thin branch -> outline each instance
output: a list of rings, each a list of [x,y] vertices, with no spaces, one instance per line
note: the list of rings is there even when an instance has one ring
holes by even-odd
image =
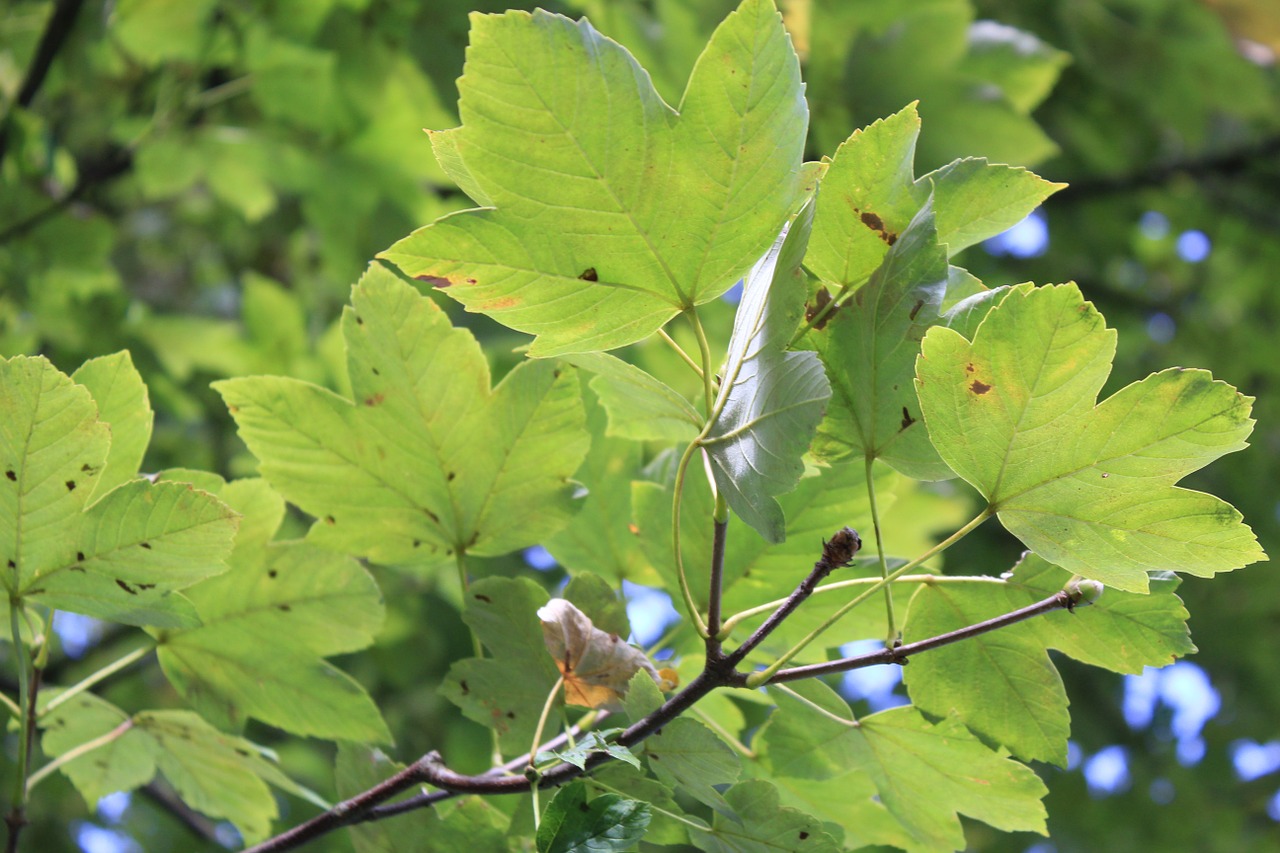
[[[702,369],[699,365],[664,329],[659,329],[658,332],[659,337],[672,348],[675,352],[687,365],[693,369],[700,379],[704,378],[704,373]]]
[[[796,608],[813,594],[818,584],[836,568],[847,565],[861,548],[862,542],[856,531],[846,527],[836,533],[830,542],[824,542],[822,556],[814,565],[810,573],[759,628],[733,653],[726,660],[731,667],[739,663],[777,628]]]
[[[30,107],[42,85],[54,60],[64,45],[71,32],[84,0],[59,0],[49,19],[13,105],[22,108]],[[13,109],[12,105],[6,112],[0,126],[0,163],[2,163],[7,152],[9,133],[12,123]]]
[[[924,640],[857,656],[829,662],[780,670],[763,683],[774,684],[845,672],[878,664],[905,664],[911,656],[999,629],[1054,610],[1063,609],[1072,610],[1080,601],[1080,596],[1062,590],[1034,604],[988,620]]]
[[[693,455],[700,450],[701,436],[690,443],[678,463],[673,486],[672,515],[672,539],[673,557],[677,571],[677,578],[686,608],[700,636],[706,639],[709,635],[708,629],[695,603],[684,566],[681,542],[681,512],[682,496],[687,470]]]
[[[721,623],[722,585],[728,518],[723,496],[717,495],[716,504],[716,516],[713,521],[713,536],[708,599],[707,630],[707,657],[719,656],[721,649],[719,634]]]
[[[47,703],[40,716],[46,715],[70,699],[94,686],[100,682],[144,657],[155,649],[154,645],[144,645],[91,674],[73,686],[61,692]]]

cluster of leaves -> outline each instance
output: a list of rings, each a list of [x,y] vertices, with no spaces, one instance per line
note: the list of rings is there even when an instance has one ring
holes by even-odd
[[[692,68],[641,64],[590,25],[543,12],[476,16],[459,98],[460,128],[431,134],[440,171],[481,207],[440,218],[383,253],[404,275],[534,339],[527,358],[493,387],[481,345],[399,275],[377,264],[357,284],[339,327],[347,358],[330,391],[297,378],[245,376],[216,384],[263,478],[228,481],[191,469],[137,477],[152,427],[147,392],[125,353],[88,362],[69,379],[42,359],[16,358],[3,364],[0,529],[20,692],[9,709],[51,760],[27,779],[35,745],[21,737],[16,801],[60,769],[87,799],[148,784],[159,770],[191,808],[233,821],[247,841],[265,839],[277,810],[268,783],[327,807],[240,733],[251,719],[295,734],[351,742],[338,756],[339,795],[358,797],[401,770],[369,746],[391,743],[391,729],[364,688],[324,659],[371,646],[384,614],[379,590],[362,561],[453,584],[477,654],[454,663],[442,692],[473,721],[493,731],[497,760],[533,752],[531,776],[593,767],[528,818],[528,798],[462,799],[390,825],[375,821],[351,831],[359,849],[506,849],[517,836],[533,836],[540,851],[688,843],[703,849],[963,848],[961,813],[1004,831],[1044,831],[1043,784],[1022,761],[1066,762],[1067,696],[1048,649],[1115,672],[1136,672],[1192,651],[1174,571],[1207,577],[1266,557],[1231,506],[1176,482],[1245,443],[1252,401],[1200,370],[1164,370],[1096,402],[1111,371],[1116,336],[1075,286],[986,288],[951,258],[1021,219],[1058,188],[1023,170],[965,158],[915,177],[921,122],[913,105],[852,135],[820,163],[804,163],[809,118],[797,53],[771,2],[748,0],[716,28]],[[667,642],[688,685],[779,609],[829,535],[847,524],[862,529],[874,552],[818,590],[742,655],[769,693],[713,693],[672,719],[656,682],[675,684],[636,653],[605,645],[630,632],[615,582],[640,579],[682,594],[687,618]],[[1036,160],[1051,146],[1027,116],[1063,67],[1062,53],[990,31],[920,69],[901,91],[970,112],[1016,129],[1001,159]],[[89,692],[98,674],[61,693],[38,689],[56,609],[145,628],[161,669],[192,712],[158,708],[128,713]],[[925,642],[1053,597],[1079,577],[1110,587],[1094,607],[1037,618],[921,654],[906,674],[911,706],[860,716],[823,680],[794,680],[851,639]],[[545,588],[527,579],[485,578],[484,561],[543,543],[574,578],[563,596],[595,625],[547,652]],[[930,534],[949,525],[948,547],[993,515],[1031,551],[1005,576],[942,574]],[[568,711],[582,735],[538,754],[563,681],[566,701],[615,707],[634,727],[663,718],[662,731],[635,744]],[[844,33],[859,34],[859,63],[917,50],[879,14],[849,3]],[[200,141],[182,140],[167,156],[226,201],[235,164],[209,166]],[[834,144],[852,124],[852,107],[816,94],[816,138]],[[979,514],[960,527],[957,502],[919,485],[959,477],[981,495]],[[179,324],[155,352],[205,352],[210,343]],[[286,501],[314,519],[303,540],[278,539]],[[252,89],[305,126],[285,73],[282,85]],[[326,378],[297,335],[289,349],[303,378]],[[389,179],[412,218],[439,213],[404,192],[406,171]],[[264,331],[275,304],[299,314],[265,281],[257,288]],[[840,72],[813,63],[810,93],[840,89]],[[942,31],[972,34],[971,12],[929,22]],[[273,55],[296,74],[297,56],[245,40],[249,56]],[[959,153],[933,141],[918,153],[931,164]],[[974,78],[1002,88],[1002,98],[973,97]],[[245,361],[217,368],[227,375],[274,367]],[[743,279],[736,316],[719,298]],[[607,686],[584,681],[583,649]],[[681,19],[677,4],[656,4],[668,26]],[[270,213],[266,189],[246,216]],[[820,54],[817,31],[798,48]]]

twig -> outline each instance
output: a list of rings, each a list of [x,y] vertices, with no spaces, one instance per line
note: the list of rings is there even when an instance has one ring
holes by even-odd
[[[722,581],[728,521],[728,510],[723,497],[717,494],[716,505],[716,516],[713,520],[713,535],[708,602],[706,650],[708,657],[718,657],[721,653],[721,642],[718,636],[721,626]]]
[[[30,106],[42,85],[53,62],[69,36],[84,0],[59,0],[46,26],[14,103],[17,107],[26,108]],[[7,152],[9,133],[12,122],[13,111],[12,106],[6,112],[0,125],[0,163],[2,163]]]
[[[861,548],[862,542],[857,532],[848,527],[844,527],[834,535],[830,542],[824,542],[822,556],[814,565],[810,573],[762,625],[734,652],[726,659],[729,666],[736,666],[780,625],[796,608],[813,594],[818,584],[828,576],[835,568],[847,565]]]
[[[974,637],[1058,609],[1070,609],[1080,602],[1080,597],[1062,590],[1036,603],[1012,612],[941,635],[907,644],[840,660],[780,670],[764,683],[773,684],[839,673],[874,665],[894,663],[904,665],[912,655]]]

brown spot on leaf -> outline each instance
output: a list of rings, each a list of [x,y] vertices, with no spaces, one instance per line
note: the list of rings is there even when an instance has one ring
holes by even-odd
[[[381,374],[377,367],[372,367],[371,370],[373,375],[376,376],[380,376]]]
[[[799,838],[801,841],[805,840],[809,837],[809,833],[806,831],[800,831]]]
[[[452,482],[456,476],[456,472],[447,472],[446,480]]]
[[[415,280],[422,282],[430,286],[438,288],[444,288],[451,285],[452,281],[447,278],[426,274],[415,276]]]
[[[924,305],[924,299],[918,299],[915,303],[909,314],[909,319],[913,321],[915,320],[918,313]]]
[[[138,589],[144,590],[151,590],[156,588],[156,583],[139,583],[137,586]]]
[[[282,612],[291,612],[291,606],[286,603],[281,603],[277,605],[277,609]]]
[[[268,572],[268,578],[274,579],[278,577],[278,571],[274,569],[270,569]]]
[[[975,394],[980,395],[984,395],[992,389],[991,385],[984,383],[976,379],[969,386],[970,390]]]
[[[76,487],[76,484],[74,480],[69,480],[64,483],[68,491],[74,491]]]
[[[6,476],[9,480],[14,481],[17,479],[16,474],[13,470],[6,470]]]
[[[421,546],[421,540],[415,538],[412,541],[412,547],[417,548]]]
[[[1103,472],[1101,475],[1102,478],[1105,479],[1109,477],[1111,475],[1107,472]]]
[[[516,717],[516,714],[512,711],[508,711],[505,715],[508,719],[512,719],[513,721]]]
[[[8,559],[7,564],[8,568],[16,570],[17,566],[16,562],[12,559]]]
[[[897,241],[897,235],[893,232],[887,229],[883,220],[876,213],[869,211],[861,211],[859,217],[861,222],[867,227],[877,233],[881,240],[891,246]]]
[[[818,289],[812,304],[807,304],[805,314],[806,322],[811,323],[816,330],[823,330],[834,316],[837,309],[833,309],[815,323],[814,321],[832,301],[830,293],[825,286]]]
[[[901,428],[904,430],[913,425],[917,420],[911,416],[908,409],[905,405],[902,409],[902,413]]]
[[[628,528],[629,532],[634,535],[639,535],[640,529],[637,525],[633,523],[629,523]]]
[[[593,267],[588,267],[577,277],[580,279],[585,281],[594,282],[599,281],[596,269]]]
[[[483,602],[487,604],[491,604],[492,600],[488,596],[481,594],[475,594],[474,597],[477,600]]]
[[[460,680],[459,684],[461,692],[464,696],[469,694],[469,686],[466,680]]]
[[[378,393],[364,399],[364,405],[371,407],[378,405],[385,400],[385,395],[381,393]]]
[[[359,315],[355,315],[355,318],[358,325],[363,325],[364,323],[363,319]]]
[[[78,550],[76,556],[78,561],[83,562],[86,558],[84,552]]]
[[[229,405],[228,408],[229,413],[234,414],[238,413],[239,407],[235,405]]]
[[[336,518],[332,515],[327,515],[324,520],[326,524],[331,526],[336,524]]]
[[[137,595],[137,590],[121,579],[115,579],[115,584],[127,593],[131,595]]]
[[[97,470],[95,468],[87,463],[83,463],[80,469],[82,473],[93,473]]]
[[[151,544],[147,542],[141,542],[139,546],[147,550],[152,550]]]

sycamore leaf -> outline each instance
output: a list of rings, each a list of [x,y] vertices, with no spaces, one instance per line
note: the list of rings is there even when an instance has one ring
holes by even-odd
[[[547,362],[523,362],[490,392],[488,368],[480,347],[468,331],[453,328],[443,311],[386,270],[373,265],[355,288],[342,322],[354,399],[349,400],[305,382],[279,377],[248,377],[215,383],[237,422],[241,436],[260,460],[262,473],[287,499],[318,519],[308,536],[315,543],[388,564],[439,560],[461,551],[478,555],[498,555],[535,543],[563,526],[571,514],[573,489],[568,481],[583,459],[588,445],[577,378]]]
[[[100,497],[121,483],[136,478],[151,436],[154,417],[149,402],[148,392],[127,351],[88,360],[72,374],[72,381],[87,388],[98,406],[99,418],[110,425],[110,445],[105,465],[97,477],[97,483],[92,492],[93,496]]]
[[[465,596],[464,620],[488,651],[487,657],[464,659],[453,664],[442,688],[442,694],[460,708],[467,717],[496,731],[503,751],[510,754],[518,754],[527,750],[534,733],[538,716],[559,676],[556,664],[546,651],[541,626],[536,611],[548,601],[547,592],[528,579],[486,578],[472,583]]]
[[[604,794],[587,801],[586,785],[578,779],[559,790],[544,811],[536,836],[537,853],[588,853],[633,850],[644,835],[651,816],[651,805],[614,794]]]
[[[987,163],[984,159],[961,159],[918,179],[914,178],[914,157],[921,123],[914,103],[894,115],[855,132],[838,148],[823,179],[810,248],[804,262],[821,280],[842,286],[858,286],[872,274],[930,196],[934,196],[939,244],[946,245],[948,256],[1007,229],[1033,211],[1046,197],[1066,185],[1047,182],[1025,169]]]
[[[675,799],[674,791],[651,777],[645,771],[620,762],[609,762],[595,768],[583,781],[593,793],[615,793],[650,804],[652,808],[651,820],[644,837],[646,843],[660,845],[683,845],[689,843],[687,829],[690,824],[700,822],[699,818],[686,815]]]
[[[353,559],[300,542],[269,544],[283,518],[284,502],[263,480],[242,480],[227,484],[212,475],[202,475],[201,483],[241,513],[243,522],[228,572],[192,587],[188,593],[203,623],[198,629],[160,632],[159,663],[172,684],[207,718],[235,730],[250,716],[297,734],[364,742],[387,742],[391,738],[374,703],[357,682],[322,659],[327,656],[355,651],[369,646],[383,619],[381,594],[368,572]],[[184,476],[184,472],[165,472],[164,478]]]
[[[913,702],[927,713],[942,716],[955,713],[965,725],[990,743],[1002,745],[1021,758],[1066,763],[1069,729],[1068,702],[1059,676],[1046,651],[1054,648],[1086,663],[1126,673],[1138,674],[1147,666],[1160,667],[1193,650],[1186,624],[1188,613],[1171,589],[1139,594],[1109,589],[1093,605],[1077,607],[1072,613],[1052,613],[920,655],[903,674]],[[904,640],[911,642],[950,631],[1032,604],[1064,588],[1073,575],[1029,553],[1008,577],[963,584],[923,585],[913,597],[904,630]]]
[[[828,321],[808,333],[805,340],[817,348],[833,388],[832,403],[819,429],[813,451],[816,456],[834,461],[874,457],[915,479],[936,480],[954,476],[933,447],[921,418],[913,380],[916,358],[925,329],[936,322],[948,285],[949,271],[945,249],[938,243],[932,204],[927,202],[885,255],[884,260],[854,301],[835,311]]]
[[[237,525],[236,514],[212,496],[182,484],[133,479],[150,415],[136,374],[126,360],[115,357],[91,364],[84,375],[106,398],[107,412],[121,420],[122,449],[111,452],[111,431],[86,387],[77,385],[42,358],[19,357],[0,363],[0,556],[9,568],[0,577],[9,595],[126,624],[172,626],[196,624],[198,620],[189,602],[175,591],[223,571]],[[90,503],[104,470],[116,486]]]
[[[774,496],[794,490],[803,470],[802,458],[822,417],[832,390],[815,353],[785,351],[800,321],[807,290],[801,265],[812,221],[813,207],[808,204],[746,277],[710,428],[700,443],[709,457],[717,485],[732,510],[770,542],[781,542],[785,536],[785,517]]]
[[[564,680],[564,697],[567,704],[587,707],[620,709],[620,701],[625,694],[630,678],[642,669],[661,685],[664,680],[642,650],[629,645],[615,633],[609,633],[596,628],[584,613],[566,599],[555,599],[537,611],[542,627],[544,642]]]
[[[461,127],[448,133],[442,161],[472,196],[493,207],[450,215],[400,241],[383,255],[407,273],[441,287],[470,310],[486,313],[510,327],[537,335],[530,353],[539,356],[611,349],[646,338],[678,313],[716,298],[730,287],[765,250],[800,198],[807,113],[796,55],[771,0],[746,0],[717,29],[695,66],[677,113],[665,104],[631,54],[588,24],[540,11],[474,16],[464,74],[459,82]]]
[[[608,413],[608,435],[639,441],[687,442],[695,438],[703,423],[703,418],[683,396],[642,369],[607,353],[584,353],[565,358],[571,364],[595,374],[590,384]]]
[[[867,774],[876,788],[881,802],[911,836],[910,850],[949,852],[965,846],[958,812],[1005,831],[1033,831],[1045,834],[1045,810],[1040,800],[1047,791],[1035,773],[1000,752],[992,752],[952,717],[931,724],[912,706],[899,707],[854,720],[846,702],[820,681],[804,681],[769,691],[779,706],[761,737],[763,750],[775,773],[786,776],[833,778],[851,771]]]
[[[676,787],[703,803],[723,813],[732,813],[732,809],[715,786],[737,781],[742,768],[737,756],[711,729],[688,717],[679,717],[666,725],[644,742],[644,751],[650,768],[659,780],[670,787]]]
[[[235,824],[249,844],[265,838],[277,813],[276,803],[264,779],[296,793],[309,794],[283,775],[262,749],[248,741],[216,730],[198,715],[187,711],[147,711],[131,716],[93,694],[83,693],[40,716],[44,752],[57,757],[94,739],[118,732],[117,736],[60,767],[92,808],[104,794],[135,789],[151,781],[159,769],[188,806],[213,818],[225,818]],[[53,691],[41,697],[47,701],[58,694]]]
[[[584,769],[587,760],[594,754],[605,754],[638,768],[642,767],[639,760],[628,748],[607,740],[611,736],[615,736],[625,730],[620,728],[602,730],[594,730],[580,736],[575,744],[569,747],[539,752],[535,758],[535,764],[541,767],[560,762],[565,762]]]
[[[649,586],[657,586],[661,581],[642,551],[640,541],[632,529],[631,480],[641,466],[644,448],[636,442],[605,435],[606,412],[599,404],[587,404],[587,423],[592,435],[591,448],[575,479],[583,484],[589,492],[580,509],[566,527],[543,543],[556,560],[576,577],[579,573],[594,572],[616,583],[623,579]]]
[[[1038,288],[1020,284],[986,315],[971,341],[951,329],[934,327],[926,334],[917,366],[917,387],[928,431],[943,460],[984,495],[1006,528],[1051,563],[1113,587],[1138,592],[1148,589],[1148,571],[1171,570],[1207,577],[1267,558],[1235,508],[1214,496],[1175,487],[1175,482],[1224,454],[1242,449],[1253,425],[1250,399],[1201,370],[1170,369],[1128,386],[1100,404],[1095,398],[1109,374],[1116,336],[1074,285]]]
[[[825,831],[818,819],[797,809],[781,805],[778,789],[766,780],[749,780],[734,785],[725,792],[725,799],[732,811],[732,817],[717,813],[712,828],[707,830],[691,827],[689,833],[697,848],[708,853],[764,853],[784,850],[796,853],[835,853],[843,848]]]

